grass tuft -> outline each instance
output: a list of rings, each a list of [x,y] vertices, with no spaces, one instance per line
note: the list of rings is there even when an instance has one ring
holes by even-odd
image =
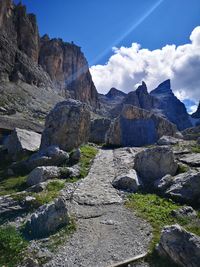
[[[89,145],[85,145],[80,148],[81,152],[80,167],[81,167],[80,172],[80,178],[82,178],[86,177],[89,171],[92,161],[95,157],[98,151],[97,148],[94,147]]]
[[[16,227],[9,226],[5,227],[0,227],[0,266],[12,267],[14,266],[22,260],[23,256],[24,255],[22,255],[28,244],[28,243],[22,236],[15,228]]]

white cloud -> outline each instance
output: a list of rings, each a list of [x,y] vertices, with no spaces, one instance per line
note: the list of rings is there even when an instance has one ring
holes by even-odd
[[[198,106],[196,105],[192,105],[194,106],[190,106],[188,112],[190,114],[192,114],[197,111]]]
[[[141,81],[145,81],[150,91],[153,89],[160,83],[169,78],[171,79],[172,87],[175,94],[182,100],[187,98],[191,99],[197,103],[200,98],[200,26],[197,26],[192,32],[190,36],[190,42],[187,44],[179,46],[171,45],[167,45],[161,49],[151,50],[141,48],[139,44],[133,43],[131,47],[127,47],[113,48],[113,53],[106,65],[96,65],[91,67],[90,69],[93,79],[98,91],[101,93],[106,93],[111,87],[115,87],[125,92],[128,92],[134,89]]]

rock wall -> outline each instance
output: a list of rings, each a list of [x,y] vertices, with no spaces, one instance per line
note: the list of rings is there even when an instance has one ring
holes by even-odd
[[[159,116],[158,116],[151,112],[126,104],[128,105],[124,105],[123,109],[119,117],[115,119],[109,130],[107,140],[107,144],[111,145],[120,146],[142,146],[152,144],[156,142],[161,136],[166,135],[173,136],[176,134],[177,130],[176,126],[165,119]]]
[[[41,40],[40,54],[39,59],[39,63],[46,71],[50,76],[54,84],[58,91],[62,96],[69,97],[85,102],[93,106],[98,107],[98,95],[90,74],[88,64],[86,59],[81,51],[80,47],[77,46],[72,43],[67,43],[60,39],[50,39],[46,34]]]
[[[40,39],[38,29],[36,18],[34,14],[27,14],[25,5],[20,4],[16,5],[10,0],[0,0],[0,81],[6,81],[19,82],[21,81],[38,86],[42,86],[46,88],[50,88],[66,98],[70,97],[87,103],[96,108],[99,108],[98,95],[90,74],[88,64],[80,48],[72,43],[66,43],[59,39],[52,39],[51,41],[47,35]]]

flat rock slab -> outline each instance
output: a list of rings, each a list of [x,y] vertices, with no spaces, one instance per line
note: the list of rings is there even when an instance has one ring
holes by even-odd
[[[200,153],[190,153],[192,154],[188,154],[181,157],[180,158],[179,160],[184,163],[188,164],[189,166],[196,167],[200,167]]]
[[[116,162],[120,164],[119,169],[125,170],[128,165],[132,165],[132,161],[134,157],[134,152],[132,151],[126,156],[127,148],[118,150],[100,150],[93,163],[88,176],[80,181],[72,187],[64,189],[62,194],[68,199],[68,209],[70,214],[77,219],[77,230],[58,250],[55,254],[52,260],[44,265],[46,267],[105,267],[126,260],[130,258],[147,252],[150,241],[152,237],[150,225],[125,207],[124,202],[117,190],[110,184],[117,175]],[[122,158],[121,162],[114,157],[119,159],[121,154]]]

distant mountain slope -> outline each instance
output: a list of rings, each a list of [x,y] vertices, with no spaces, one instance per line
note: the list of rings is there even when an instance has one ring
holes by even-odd
[[[170,80],[167,80],[162,83],[154,90],[150,93],[148,93],[147,87],[144,82],[134,91],[130,92],[125,95],[117,89],[118,95],[122,96],[119,98],[110,98],[106,96],[112,93],[109,93],[104,96],[100,95],[100,101],[111,117],[115,117],[119,115],[125,104],[129,104],[137,107],[151,111],[167,119],[171,122],[177,125],[178,130],[182,130],[188,128],[192,126],[189,116],[183,103],[173,94],[170,83]]]

